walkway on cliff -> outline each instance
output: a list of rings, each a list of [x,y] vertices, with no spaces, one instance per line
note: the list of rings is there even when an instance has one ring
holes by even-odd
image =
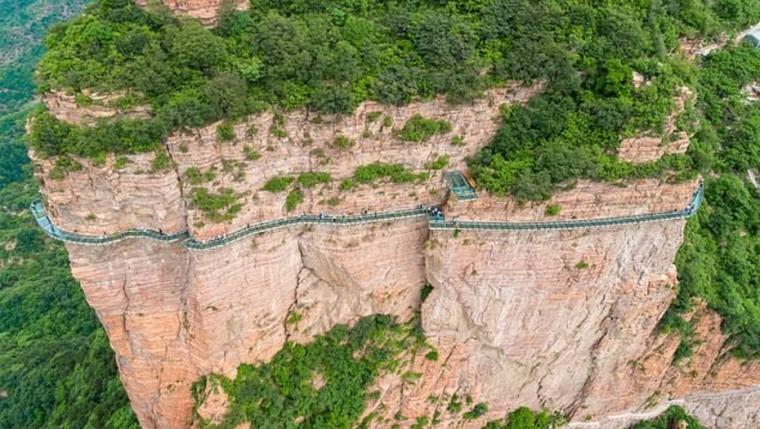
[[[727,401],[752,395],[760,394],[760,386],[752,386],[747,388],[730,390],[719,392],[697,393],[691,394],[681,398],[666,400],[650,408],[643,410],[639,409],[607,416],[597,421],[571,422],[562,427],[564,429],[601,429],[612,426],[619,427],[621,423],[627,426],[638,421],[653,419],[665,412],[671,406],[679,406],[688,408],[689,404],[707,403],[712,402]]]
[[[83,245],[107,245],[131,238],[147,238],[163,242],[181,242],[185,247],[195,250],[206,250],[218,248],[253,235],[295,225],[356,225],[411,218],[426,218],[430,229],[435,230],[529,231],[534,230],[566,230],[596,228],[684,219],[693,216],[699,209],[703,201],[704,187],[702,182],[694,192],[692,199],[686,208],[669,212],[582,220],[566,220],[535,222],[496,222],[447,220],[438,207],[391,211],[379,213],[367,213],[360,215],[301,215],[253,224],[230,234],[204,242],[195,239],[186,231],[173,234],[164,234],[158,231],[147,229],[133,229],[114,234],[88,235],[63,230],[54,225],[41,202],[34,202],[30,208],[38,224],[49,237],[65,242]]]

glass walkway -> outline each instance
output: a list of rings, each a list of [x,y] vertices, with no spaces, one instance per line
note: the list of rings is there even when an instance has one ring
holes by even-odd
[[[468,181],[462,172],[458,171],[447,172],[445,176],[451,190],[456,197],[457,201],[467,201],[477,199],[477,194]]]
[[[605,227],[682,219],[695,215],[701,206],[705,187],[701,184],[693,193],[691,202],[686,208],[669,212],[583,220],[569,220],[545,222],[495,222],[447,220],[438,207],[419,207],[414,209],[352,215],[302,215],[257,223],[227,235],[204,242],[192,238],[186,231],[169,235],[148,229],[131,229],[116,234],[86,235],[64,231],[55,226],[47,215],[41,202],[32,203],[30,208],[38,224],[48,236],[60,241],[83,245],[107,245],[131,238],[146,238],[164,242],[181,242],[185,247],[195,250],[207,250],[221,247],[250,236],[290,226],[319,224],[328,225],[360,225],[407,218],[427,218],[430,230],[489,230],[493,231],[564,230]]]

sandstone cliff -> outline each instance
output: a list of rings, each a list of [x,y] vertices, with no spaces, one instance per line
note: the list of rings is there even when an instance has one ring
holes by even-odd
[[[176,13],[198,19],[202,24],[210,26],[216,24],[221,9],[225,2],[224,0],[161,0],[161,3],[170,10]],[[237,10],[244,10],[248,8],[249,4],[249,0],[232,0],[231,2]],[[152,3],[148,0],[135,0],[136,4],[143,7],[148,7]]]
[[[130,400],[144,428],[187,428],[193,420],[190,386],[199,376],[217,372],[232,377],[241,363],[268,361],[287,340],[305,342],[338,323],[350,323],[370,314],[385,313],[408,319],[421,306],[423,328],[442,358],[435,362],[411,356],[407,368],[425,375],[414,384],[390,373],[376,381],[381,396],[367,406],[382,417],[374,423],[380,429],[398,412],[410,418],[402,426],[409,427],[417,416],[432,416],[439,408],[427,398],[465,395],[489,404],[490,412],[481,419],[463,423],[460,416],[442,414],[439,427],[475,427],[518,406],[548,407],[569,413],[579,423],[614,429],[646,413],[648,405],[678,400],[717,428],[738,428],[757,419],[758,365],[741,363],[727,355],[717,316],[704,309],[696,313],[705,339],[692,361],[670,366],[678,338],[659,334],[656,325],[673,298],[676,276],[673,261],[683,238],[683,221],[564,231],[478,232],[429,230],[426,220],[418,218],[355,226],[296,226],[259,234],[213,250],[199,251],[137,238],[98,248],[68,244],[73,272],[108,332]],[[257,222],[286,216],[285,194],[263,191],[264,183],[277,176],[326,171],[334,180],[308,189],[296,212],[356,213],[444,203],[447,190],[441,172],[427,165],[444,154],[450,158],[449,168],[463,169],[464,159],[488,143],[496,131],[503,103],[524,102],[541,87],[512,86],[492,91],[472,105],[452,107],[440,99],[393,109],[366,102],[351,117],[314,119],[305,112],[254,115],[234,127],[232,141],[220,141],[217,125],[172,136],[158,153],[107,158],[102,164],[78,158],[81,169],[52,179],[55,160],[35,159],[48,209],[54,222],[64,229],[96,235],[146,227],[171,233],[188,229],[197,239],[206,240]],[[688,204],[696,183],[666,184],[651,179],[614,186],[581,181],[547,203],[522,205],[513,200],[485,195],[470,203],[447,202],[447,217],[461,220],[528,221],[554,219],[587,219],[678,210]],[[377,161],[402,164],[411,171],[430,173],[423,182],[399,185],[382,181],[345,191],[338,184],[360,166]],[[216,222],[194,204],[192,195],[199,186],[214,192],[229,188],[239,199],[242,209],[229,220]],[[398,131],[415,114],[451,122],[452,131],[418,144],[400,141]],[[153,160],[164,153],[171,167],[156,169]],[[206,180],[192,180],[191,170],[215,173]],[[421,304],[420,291],[429,282],[434,292]],[[547,218],[547,204],[560,205],[560,214]],[[218,413],[223,414],[224,398],[214,398]],[[341,135],[349,144],[347,148],[334,143]],[[732,398],[727,391],[746,389]],[[297,312],[298,323],[287,322]]]

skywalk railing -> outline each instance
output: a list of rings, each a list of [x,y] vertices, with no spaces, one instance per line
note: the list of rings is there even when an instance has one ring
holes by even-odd
[[[447,220],[439,209],[419,207],[414,209],[371,213],[366,212],[360,215],[312,215],[306,214],[253,224],[227,235],[207,241],[199,241],[192,237],[185,231],[173,234],[165,234],[159,231],[147,229],[131,229],[116,234],[88,235],[62,230],[54,225],[47,215],[41,202],[32,203],[30,208],[38,224],[48,236],[60,241],[83,245],[107,245],[131,238],[147,238],[163,242],[181,242],[185,247],[195,250],[207,250],[221,247],[250,236],[290,226],[319,224],[328,225],[357,225],[409,218],[426,217],[430,228],[434,230],[512,230],[516,231],[535,230],[565,230],[587,228],[598,228],[622,225],[664,221],[688,218],[696,214],[702,204],[704,192],[703,184],[701,182],[686,209],[669,212],[582,220],[569,220],[542,222],[500,222],[460,220]]]
[[[220,247],[256,234],[294,225],[324,224],[337,225],[354,225],[380,222],[390,220],[419,217],[424,217],[428,215],[428,209],[424,208],[384,212],[376,213],[367,213],[360,215],[302,215],[257,223],[225,236],[203,242],[190,238],[184,242],[186,247],[196,250],[206,250]]]
[[[704,187],[701,182],[698,188],[693,194],[691,202],[685,209],[659,213],[593,219],[581,220],[567,220],[540,222],[498,222],[459,220],[448,220],[439,217],[429,219],[430,229],[437,230],[561,230],[607,227],[622,225],[664,221],[689,218],[695,215],[701,206],[704,194]]]
[[[47,215],[42,202],[35,202],[31,204],[30,208],[38,224],[48,236],[61,241],[89,245],[103,245],[110,244],[130,238],[148,238],[159,241],[166,242],[174,242],[189,239],[189,234],[185,231],[174,234],[164,234],[158,231],[147,229],[132,229],[113,234],[93,235],[86,235],[62,230],[55,226]]]

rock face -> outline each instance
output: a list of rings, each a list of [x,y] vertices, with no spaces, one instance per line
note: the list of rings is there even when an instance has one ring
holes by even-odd
[[[161,0],[162,4],[172,11],[179,14],[189,16],[197,19],[205,25],[211,26],[216,24],[221,9],[226,0]],[[249,0],[232,0],[232,3],[237,10],[244,10],[248,8],[249,4]],[[142,7],[147,7],[152,3],[148,0],[135,0],[136,4]]]
[[[75,124],[86,125],[94,124],[97,120],[129,117],[137,119],[150,117],[150,108],[146,106],[137,106],[127,109],[122,109],[116,106],[118,100],[126,95],[126,93],[96,94],[85,90],[82,95],[86,98],[85,106],[77,102],[77,97],[62,91],[56,91],[44,94],[43,100],[50,113],[58,119],[64,121]]]
[[[422,247],[427,225],[420,219],[373,226],[294,228],[268,233],[208,252],[192,252],[178,245],[152,244],[139,240],[129,240],[106,248],[68,245],[74,275],[81,281],[89,303],[93,306],[106,329],[117,356],[122,378],[140,422],[146,428],[185,428],[190,426],[192,407],[190,385],[201,375],[213,372],[233,376],[240,363],[265,361],[272,357],[288,338],[305,341],[339,323],[351,323],[361,317],[379,313],[395,314],[408,319],[419,304],[419,292],[425,281]],[[293,311],[303,315],[297,325],[286,322]]]
[[[607,429],[645,415],[647,404],[679,401],[716,428],[743,428],[743,422],[757,422],[759,369],[756,363],[743,363],[729,357],[718,317],[703,308],[693,314],[705,339],[690,362],[670,365],[679,339],[658,333],[656,325],[673,298],[676,276],[673,261],[683,238],[683,221],[566,231],[483,232],[430,230],[425,219],[413,218],[372,224],[300,226],[273,230],[204,252],[138,238],[98,247],[67,244],[73,272],[108,333],[132,405],[143,428],[189,428],[193,420],[192,383],[204,374],[220,373],[233,378],[239,364],[268,361],[288,340],[304,342],[340,323],[352,323],[368,314],[387,313],[406,320],[421,308],[423,328],[441,358],[434,362],[416,356],[406,369],[424,374],[416,383],[388,373],[375,383],[382,395],[367,406],[381,417],[374,426],[384,428],[397,412],[410,418],[401,424],[407,428],[418,417],[441,413],[438,428],[476,428],[518,406],[548,407],[569,413],[574,420]],[[187,230],[201,241],[256,223],[288,215],[285,194],[261,190],[273,177],[311,172],[330,172],[332,181],[305,190],[304,200],[294,212],[342,214],[412,208],[447,201],[442,170],[432,169],[429,163],[448,155],[448,169],[463,169],[465,157],[485,146],[497,131],[501,104],[525,101],[541,87],[511,86],[489,92],[484,99],[467,106],[448,106],[440,99],[393,109],[365,102],[352,117],[314,118],[304,111],[280,115],[262,113],[234,126],[231,142],[217,138],[218,125],[175,135],[156,153],[108,159],[98,164],[77,158],[81,168],[62,177],[55,176],[56,160],[34,157],[50,216],[60,228],[96,235],[146,227],[171,233]],[[470,203],[447,202],[445,209],[450,219],[512,221],[595,218],[678,210],[688,205],[696,183],[666,184],[644,179],[618,186],[581,182],[546,203],[522,205],[513,200],[485,195]],[[354,175],[356,168],[374,162],[399,163],[413,173],[428,172],[418,183],[394,184],[386,180],[348,190],[338,184]],[[193,200],[198,187],[214,192],[231,189],[243,207],[229,220],[215,223]],[[403,142],[397,137],[404,124],[416,114],[449,122],[453,130],[421,143]],[[442,398],[456,394],[489,404],[488,414],[470,422],[429,401],[430,396]],[[197,412],[217,422],[224,414],[227,399],[217,391]],[[428,282],[435,288],[423,304],[421,289]],[[547,217],[547,204],[561,206],[556,217]],[[166,156],[169,168],[156,168],[156,156]]]

